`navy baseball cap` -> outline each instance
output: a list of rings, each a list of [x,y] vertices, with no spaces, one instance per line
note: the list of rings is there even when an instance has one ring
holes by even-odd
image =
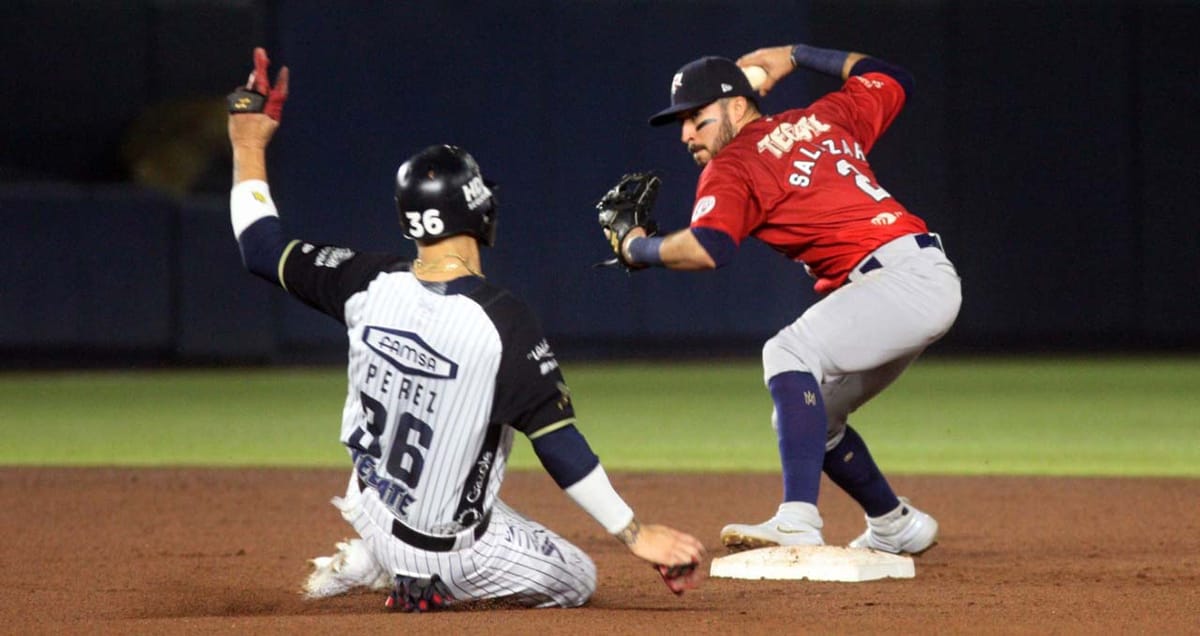
[[[757,107],[758,103],[758,95],[751,87],[743,71],[731,59],[715,56],[706,56],[685,65],[675,74],[671,86],[671,106],[652,116],[649,121],[651,126],[661,126],[675,121],[679,113],[701,108],[721,98],[739,96],[749,98]]]

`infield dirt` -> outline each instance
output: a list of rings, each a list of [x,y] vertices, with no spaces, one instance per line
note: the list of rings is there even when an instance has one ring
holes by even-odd
[[[893,485],[942,523],[941,544],[916,560],[916,579],[854,583],[712,580],[678,598],[668,592],[655,573],[607,535],[541,472],[510,472],[502,490],[503,499],[583,547],[598,562],[599,589],[587,607],[569,610],[527,610],[497,606],[466,606],[424,616],[386,612],[381,592],[307,602],[297,593],[311,557],[333,553],[334,543],[352,532],[327,500],[342,490],[348,472],[340,470],[241,469],[7,468],[0,468],[0,532],[4,567],[0,571],[0,632],[116,634],[237,633],[605,634],[984,633],[1200,633],[1200,480],[1168,479],[896,477]],[[773,513],[780,490],[774,475],[616,474],[611,478],[644,520],[668,523],[702,538],[713,557],[724,553],[716,534],[728,522],[757,522]],[[822,501],[827,542],[843,545],[863,529],[863,519],[849,499],[826,481]]]

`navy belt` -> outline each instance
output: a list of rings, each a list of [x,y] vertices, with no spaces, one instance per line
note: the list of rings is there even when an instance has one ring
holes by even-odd
[[[921,249],[932,247],[944,252],[945,251],[938,236],[934,234],[926,234],[914,234],[912,237]],[[858,269],[859,273],[864,274],[884,266],[876,257],[870,256]]]
[[[442,536],[428,535],[417,531],[397,520],[392,520],[391,534],[398,539],[409,545],[426,551],[439,552],[448,552],[453,550],[457,540],[457,536]],[[488,528],[492,511],[488,509],[473,528],[473,535],[475,540],[479,540]],[[368,486],[361,478],[357,480],[360,491],[365,491]]]
[[[454,549],[456,541],[456,536],[439,536],[427,535],[413,529],[393,518],[391,531],[394,536],[409,545],[423,550],[437,552],[448,552]],[[474,527],[473,533],[475,540],[479,540],[487,530],[490,522],[491,510],[488,510]]]

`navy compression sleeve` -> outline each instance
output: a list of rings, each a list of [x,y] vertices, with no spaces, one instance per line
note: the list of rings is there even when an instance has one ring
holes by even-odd
[[[911,98],[914,90],[914,81],[912,76],[907,70],[885,61],[869,57],[865,57],[854,64],[849,75],[861,75],[873,72],[881,73],[889,76],[896,80],[904,90],[907,98]]]
[[[540,436],[531,437],[531,443],[534,451],[545,469],[559,487],[565,489],[587,476],[599,463],[599,459],[594,453],[582,435],[574,425],[569,425]]]
[[[793,67],[803,67],[835,77],[840,77],[849,52],[839,50],[814,47],[803,44],[795,44],[790,52]]]
[[[240,233],[237,238],[244,265],[248,271],[273,283],[280,284],[278,267],[286,242],[283,236],[282,223],[277,216],[265,216],[257,220]]]

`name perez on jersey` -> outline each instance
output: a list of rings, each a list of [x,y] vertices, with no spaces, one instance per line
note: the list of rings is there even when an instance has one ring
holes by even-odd
[[[409,377],[404,376],[398,386],[399,398],[406,401],[418,411],[423,404],[425,405],[424,412],[428,414],[434,413],[434,406],[438,393],[428,389],[425,385],[418,382]],[[376,380],[377,391],[381,394],[387,394],[394,389],[393,382],[396,375],[391,368],[384,368],[380,376],[380,366],[376,364],[369,364],[367,371],[367,383]]]

